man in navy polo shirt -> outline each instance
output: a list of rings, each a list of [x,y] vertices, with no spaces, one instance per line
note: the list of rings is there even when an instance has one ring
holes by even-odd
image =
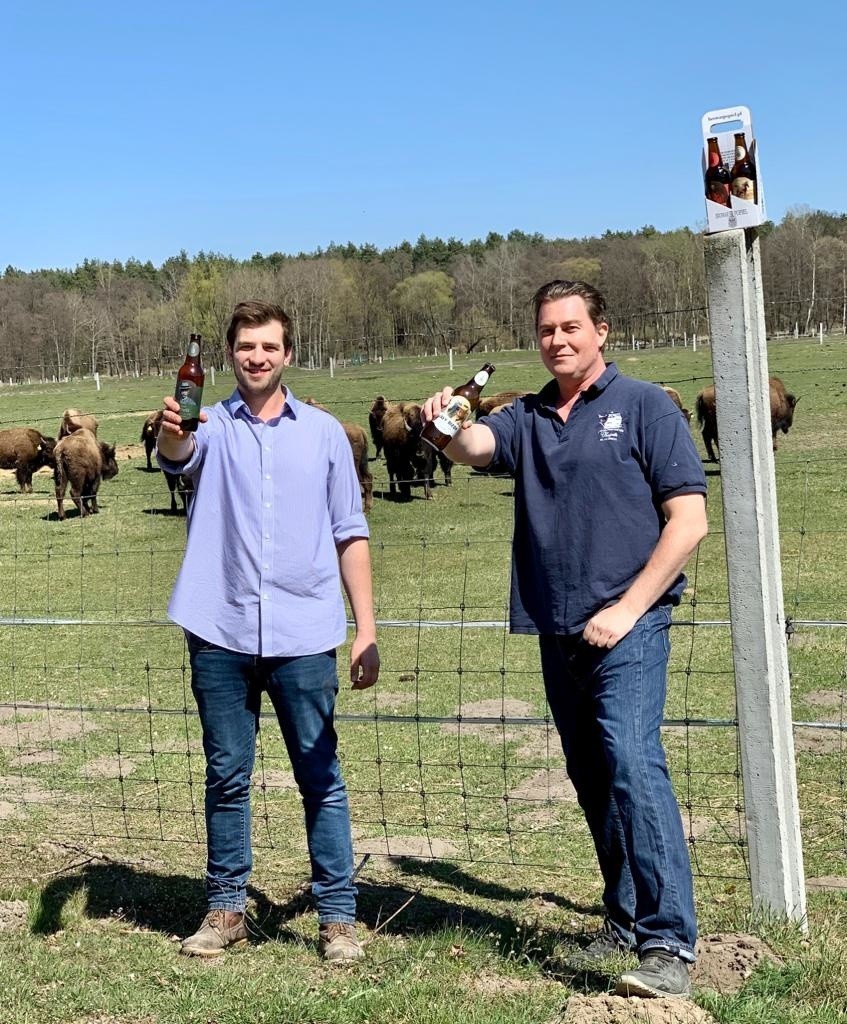
[[[602,358],[609,328],[602,294],[584,282],[553,281],[539,288],[533,299],[537,337],[543,363],[553,378],[538,393],[516,399],[511,406],[462,429],[445,450],[457,462],[509,472],[515,477],[515,518],[510,604],[511,632],[538,634],[546,697],[562,741],[568,771],[593,837],[604,882],[605,923],[600,933],[579,956],[579,965],[586,969],[610,953],[631,948],[639,953],[639,967],[620,976],[618,994],[644,996],[687,996],[690,991],[688,965],[694,961],[696,926],[690,861],[659,735],[665,699],[671,611],[686,585],[682,567],[707,531],[704,473],[684,417],[660,387],[623,376]],[[436,417],[451,396],[450,387],[423,403],[424,421]]]

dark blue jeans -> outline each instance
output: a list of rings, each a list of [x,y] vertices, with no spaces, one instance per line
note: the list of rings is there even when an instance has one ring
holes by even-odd
[[[696,931],[691,866],[679,812],[668,773],[660,735],[665,699],[671,609],[660,606],[643,615],[631,632],[610,650],[592,647],[579,636],[540,636],[541,663],[548,703],[562,742],[568,772],[592,834],[604,883],[603,899],[612,926],[624,941],[642,951],[659,946],[693,961]]]
[[[335,652],[288,658],[265,658],[228,651],[187,633],[192,673],[192,687],[201,719],[206,760],[207,896],[209,909],[240,911],[245,907],[247,882],[252,865],[250,791],[262,692],[266,690],[275,709],[294,774],[304,803],[306,832],[312,872],[312,889],[321,923],[355,921],[356,890],[352,882],[353,858],[347,793],[336,754],[337,738],[333,722],[338,685]]]

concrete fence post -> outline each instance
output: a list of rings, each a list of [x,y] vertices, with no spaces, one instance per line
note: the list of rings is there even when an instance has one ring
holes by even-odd
[[[740,735],[745,811],[754,907],[784,916],[806,928],[806,897],[795,764],[771,426],[764,310],[756,229],[724,231],[705,238],[705,258],[711,343],[715,382],[733,650]]]

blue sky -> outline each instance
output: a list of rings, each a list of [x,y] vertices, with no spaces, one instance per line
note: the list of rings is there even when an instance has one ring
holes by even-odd
[[[515,228],[552,236],[580,236],[653,224],[661,230],[704,223],[699,161],[700,117],[706,110],[744,103],[752,109],[770,218],[779,220],[792,205],[847,211],[847,141],[843,60],[847,7],[841,0],[789,5],[781,0],[715,5],[657,2],[570,5],[558,2],[313,3],[150,0],[136,7],[88,0],[79,3],[7,0],[0,31],[3,120],[0,135],[0,267],[72,266],[85,258],[163,260],[181,249],[225,252],[243,258],[257,251],[308,252],[334,241],[391,245],[423,235],[468,239]]]

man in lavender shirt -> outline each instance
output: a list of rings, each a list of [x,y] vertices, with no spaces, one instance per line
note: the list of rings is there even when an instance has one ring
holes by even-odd
[[[177,401],[167,396],[156,453],[162,469],[187,475],[194,485],[185,554],[167,614],[185,630],[206,758],[207,912],[197,932],[182,942],[182,953],[213,958],[246,941],[246,887],[252,864],[250,837],[250,788],[262,690],[266,691],[276,712],[303,802],[315,900],[319,918],[319,950],[328,961],[345,962],[364,955],[355,930],[356,895],[348,802],[337,756],[333,714],[338,687],[335,648],[346,639],[346,617],[340,582],[345,588],[356,626],[349,659],[352,689],[370,688],[379,677],[368,534],[349,442],[338,421],[324,412],[299,402],[280,380],[293,355],[290,318],[280,307],[260,301],[237,304],[225,338],[238,389],[227,399],[201,412],[197,433],[182,432]]]

